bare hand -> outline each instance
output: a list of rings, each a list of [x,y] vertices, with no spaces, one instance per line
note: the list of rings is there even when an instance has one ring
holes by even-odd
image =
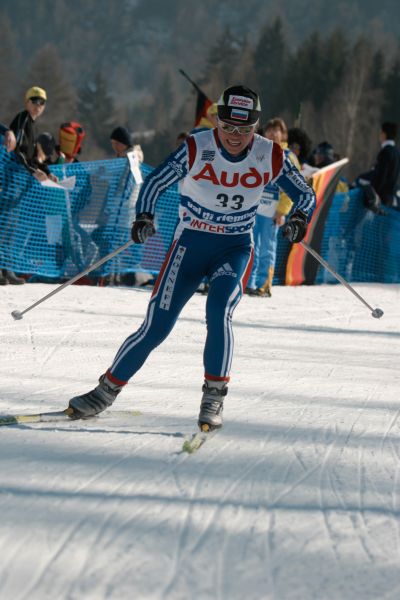
[[[49,179],[54,182],[58,182],[59,180],[57,176],[51,173],[48,176]]]
[[[281,226],[285,223],[285,216],[279,213],[275,213],[273,220],[276,226],[280,227]]]
[[[14,150],[16,146],[16,139],[13,131],[9,130],[4,134],[4,145],[6,148],[7,152],[10,152]]]
[[[47,174],[40,170],[41,169],[36,169],[36,171],[34,171],[33,176],[40,182],[47,180],[48,178]]]

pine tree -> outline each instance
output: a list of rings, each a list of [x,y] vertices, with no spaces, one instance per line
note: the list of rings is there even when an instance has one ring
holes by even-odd
[[[207,85],[208,89],[211,89],[211,97],[215,98],[220,94],[221,90],[233,84],[233,75],[240,57],[243,43],[243,38],[242,40],[233,34],[230,28],[226,27],[210,50],[206,64],[204,81]]]
[[[377,149],[381,100],[382,91],[373,85],[371,75],[374,59],[373,51],[368,41],[361,36],[355,43],[349,52],[348,59],[341,83],[331,95],[320,112],[312,115],[307,124],[314,135],[316,131],[330,142],[341,156],[347,156],[350,160],[349,171],[350,179],[354,178],[357,174],[368,169],[372,162]]]
[[[304,42],[297,50],[295,54],[290,56],[287,62],[287,66],[282,80],[281,93],[280,99],[282,108],[287,108],[294,120],[307,102],[317,106],[322,105],[323,75],[322,77],[323,51],[323,46],[319,35],[316,31],[308,38]]]
[[[340,28],[336,28],[330,35],[322,45],[322,57],[320,66],[321,70],[320,76],[321,84],[320,95],[321,93],[321,105],[325,103],[334,90],[339,86],[343,78],[347,63],[349,52],[349,45],[343,32]]]
[[[288,52],[284,35],[282,22],[280,18],[276,18],[272,25],[268,24],[263,27],[259,40],[255,48],[253,57],[256,80],[256,87],[262,101],[262,111],[264,120],[272,117],[281,113],[281,103],[280,99],[282,84],[285,74]]]
[[[381,114],[382,118],[382,121],[393,121],[400,124],[400,55],[395,60],[384,82],[383,89],[383,101]]]
[[[296,126],[302,126],[318,121],[318,128],[321,130],[320,115],[336,90],[341,84],[347,64],[349,52],[348,44],[343,33],[340,29],[336,29],[326,40],[322,40],[318,32],[312,33],[299,47],[295,53],[288,58],[286,70],[283,79],[279,103],[282,111],[287,109]],[[322,137],[322,131],[319,132],[318,138]]]
[[[170,123],[173,109],[173,89],[171,75],[169,69],[165,69],[160,75],[160,80],[159,87],[155,95],[155,101],[153,111],[153,118],[152,120],[154,125],[157,130],[168,129],[168,124]]]
[[[114,112],[114,103],[105,79],[101,73],[97,72],[92,80],[88,80],[85,84],[79,91],[78,104],[78,112],[81,123],[86,131],[85,147],[87,147],[86,154],[92,158],[103,157],[110,153],[110,136],[112,129],[116,126]]]
[[[9,19],[4,15],[0,13],[0,80],[2,84],[0,87],[0,102],[1,112],[0,121],[8,125],[12,118],[17,111],[15,104],[19,100],[15,93],[15,89],[17,82],[18,63],[19,55],[15,38]]]
[[[265,99],[258,87],[258,77],[254,62],[254,49],[250,43],[248,37],[246,37],[242,40],[240,58],[233,72],[232,78],[232,82],[242,84],[260,93],[261,103],[263,105]]]
[[[385,77],[385,57],[382,51],[378,49],[373,56],[371,68],[370,77],[371,86],[377,89],[383,88]]]

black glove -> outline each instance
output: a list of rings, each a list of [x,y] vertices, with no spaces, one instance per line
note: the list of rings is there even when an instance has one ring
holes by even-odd
[[[140,244],[145,243],[147,239],[155,234],[156,232],[153,222],[154,218],[152,214],[148,213],[141,213],[136,216],[135,220],[132,225],[131,234],[132,240],[136,243]]]
[[[306,234],[307,230],[307,218],[305,214],[300,211],[296,211],[288,220],[284,226],[282,231],[283,237],[287,238],[290,242],[294,243],[298,243],[302,241]]]

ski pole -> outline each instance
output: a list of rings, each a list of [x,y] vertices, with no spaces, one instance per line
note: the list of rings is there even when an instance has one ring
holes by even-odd
[[[355,289],[324,260],[308,243],[303,240],[300,243],[307,252],[308,252],[323,266],[341,283],[363,303],[371,312],[372,317],[377,318],[381,318],[384,313],[382,309],[378,308],[373,308],[357,293]]]
[[[86,268],[85,270],[78,274],[59,286],[54,290],[49,293],[37,301],[33,304],[22,311],[16,310],[11,312],[12,317],[16,320],[22,319],[24,314],[37,306],[52,296],[63,290],[63,289],[72,284],[91,271],[102,265],[104,263],[123,251],[131,246],[134,242],[130,239],[129,241],[104,257],[95,263]]]

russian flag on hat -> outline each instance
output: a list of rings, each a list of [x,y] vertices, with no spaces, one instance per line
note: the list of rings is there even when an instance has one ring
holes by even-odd
[[[239,121],[251,125],[256,124],[259,119],[261,111],[261,107],[258,94],[249,88],[241,85],[228,87],[223,93],[218,101],[218,117],[222,120]]]

